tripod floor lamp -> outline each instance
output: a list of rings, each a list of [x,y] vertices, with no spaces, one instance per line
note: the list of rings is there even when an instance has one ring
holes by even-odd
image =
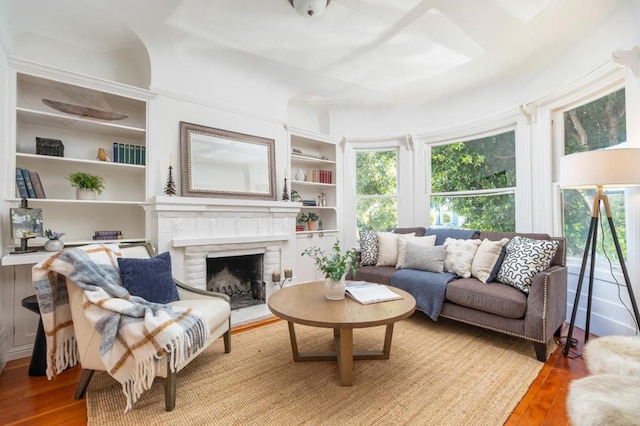
[[[605,220],[601,216],[601,207],[604,207],[606,216],[632,306],[636,324],[640,326],[640,315],[616,232],[607,195],[604,192],[604,187],[617,187],[636,186],[640,185],[640,149],[632,148],[621,148],[590,151],[573,154],[562,157],[560,161],[560,186],[564,188],[596,188],[597,192],[594,198],[592,213],[578,281],[566,343],[562,354],[567,357],[569,353],[588,259],[590,258],[589,273],[589,282],[586,311],[585,342],[588,341],[593,293],[593,286],[598,229],[600,220]]]

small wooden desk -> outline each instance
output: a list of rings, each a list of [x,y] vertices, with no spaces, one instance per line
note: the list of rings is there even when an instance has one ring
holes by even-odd
[[[344,300],[334,301],[326,299],[324,293],[324,282],[315,282],[282,288],[268,299],[268,306],[272,313],[288,322],[291,345],[294,361],[314,361],[337,360],[341,386],[350,386],[353,382],[353,360],[389,359],[394,323],[410,316],[415,310],[415,300],[409,293],[394,287],[388,287],[394,292],[401,295],[404,299],[364,305],[346,296]],[[335,351],[328,352],[299,353],[294,325],[294,323],[316,327],[333,328]],[[385,339],[382,350],[353,352],[353,329],[377,326],[386,325]]]

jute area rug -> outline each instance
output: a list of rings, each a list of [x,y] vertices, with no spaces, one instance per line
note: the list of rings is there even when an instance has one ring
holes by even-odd
[[[127,414],[123,413],[125,405],[120,385],[105,373],[97,371],[87,391],[88,425],[291,425],[503,425],[543,366],[535,357],[532,343],[505,335],[443,319],[434,322],[418,311],[410,318],[395,324],[390,360],[354,361],[354,384],[350,387],[339,386],[336,362],[293,362],[286,321],[282,321],[233,335],[231,353],[224,354],[222,340],[216,342],[178,374],[176,409],[171,412],[165,412],[163,379],[157,379],[150,391],[146,392]],[[332,348],[333,330],[296,326],[300,351],[325,350]],[[355,350],[381,349],[385,327],[354,330]]]

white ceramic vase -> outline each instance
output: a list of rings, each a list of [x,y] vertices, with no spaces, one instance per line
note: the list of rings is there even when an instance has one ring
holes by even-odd
[[[44,249],[49,252],[53,252],[61,250],[64,248],[64,243],[63,241],[58,239],[59,240],[47,240],[44,245]]]
[[[96,198],[97,193],[96,191],[79,188],[76,188],[76,199],[79,200],[95,200]]]
[[[325,282],[325,297],[330,300],[341,300],[345,298],[346,287],[346,283],[344,277],[340,281],[336,281],[328,277]]]
[[[304,172],[303,170],[299,168],[294,176],[297,181],[304,181],[306,177]]]

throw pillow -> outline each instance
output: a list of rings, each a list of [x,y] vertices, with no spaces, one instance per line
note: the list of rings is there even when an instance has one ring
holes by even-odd
[[[493,282],[497,280],[497,276],[506,255],[506,246],[502,248],[500,254],[496,263],[490,275],[487,280],[487,284]]]
[[[378,237],[376,231],[361,231],[360,236],[360,266],[376,265],[377,260],[378,256]]]
[[[407,243],[410,241],[425,247],[435,245],[435,236],[427,237],[417,237],[412,233],[410,234],[406,234],[398,235],[398,260],[396,265],[396,269],[400,269],[404,267]]]
[[[376,266],[394,266],[397,264],[398,252],[398,234],[387,232],[378,232],[378,257],[376,262]]]
[[[149,259],[123,258],[117,258],[124,287],[128,290],[131,295],[138,296],[148,301],[163,304],[179,300],[176,284],[174,282],[172,276],[170,252],[165,252]]]
[[[454,239],[449,237],[445,241],[443,245],[447,250],[444,267],[445,271],[454,273],[463,278],[469,278],[471,275],[471,268],[472,262],[478,247],[482,242],[478,239],[468,239],[464,240],[460,239]]]
[[[498,260],[503,247],[509,242],[509,238],[504,238],[495,242],[487,239],[483,239],[473,259],[471,267],[471,275],[484,283],[488,283],[492,272]]]
[[[447,249],[443,246],[425,246],[412,241],[408,241],[406,247],[406,253],[405,257],[404,268],[421,270],[440,273],[444,273],[444,263],[447,253]]]
[[[539,240],[516,236],[506,245],[506,254],[497,277],[497,281],[510,285],[528,294],[534,277],[539,272],[543,271],[549,267],[558,247],[558,241],[554,240]]]

